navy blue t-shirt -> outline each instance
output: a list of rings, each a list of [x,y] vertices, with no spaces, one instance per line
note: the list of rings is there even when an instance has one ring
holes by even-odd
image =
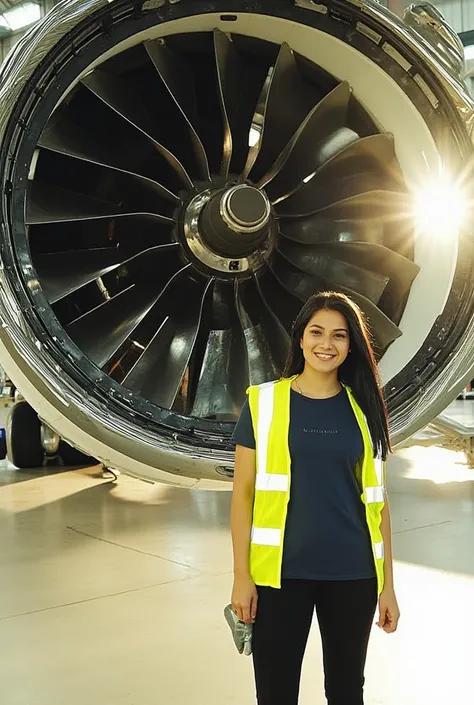
[[[362,490],[355,467],[363,452],[362,436],[345,388],[339,394],[326,399],[311,399],[291,390],[289,442],[291,461],[291,489],[285,530],[282,579],[343,580],[372,578],[376,575],[370,537],[365,516],[365,508],[360,496]],[[255,449],[255,439],[249,406],[246,399],[233,435],[233,443]]]

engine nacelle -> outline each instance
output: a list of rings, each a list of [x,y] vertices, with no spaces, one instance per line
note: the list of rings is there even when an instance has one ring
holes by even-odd
[[[215,487],[232,475],[233,447],[228,443],[248,385],[277,378],[287,352],[290,326],[303,301],[314,291],[331,288],[349,294],[366,313],[372,330],[387,401],[394,446],[403,442],[442,411],[471,377],[474,342],[473,321],[474,297],[472,215],[466,203],[471,181],[473,103],[462,80],[462,44],[437,11],[426,3],[408,8],[403,21],[376,2],[291,0],[144,0],[75,0],[60,3],[18,43],[4,66],[0,82],[0,172],[1,178],[0,363],[45,424],[68,442],[108,466],[139,477],[186,486]]]

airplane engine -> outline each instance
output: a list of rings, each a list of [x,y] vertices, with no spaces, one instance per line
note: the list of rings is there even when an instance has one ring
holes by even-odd
[[[277,378],[288,349],[290,326],[305,298],[327,288],[347,293],[359,304],[369,320],[387,401],[394,446],[400,444],[438,415],[469,381],[473,364],[474,251],[468,195],[471,184],[473,103],[461,78],[464,62],[461,41],[430,4],[413,5],[401,20],[378,3],[366,0],[69,0],[58,5],[18,43],[4,65],[0,79],[0,177],[1,181],[0,362],[42,422],[72,445],[108,466],[142,478],[191,487],[214,488],[232,479],[233,449],[229,441],[248,386]]]

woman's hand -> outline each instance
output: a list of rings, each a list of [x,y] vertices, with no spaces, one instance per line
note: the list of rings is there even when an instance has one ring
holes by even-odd
[[[235,576],[234,581],[231,600],[233,611],[239,619],[247,623],[253,623],[256,617],[258,596],[255,584],[250,576]]]
[[[387,633],[392,633],[396,631],[398,624],[400,613],[395,593],[393,589],[384,589],[380,595],[379,600],[379,619],[376,625]]]

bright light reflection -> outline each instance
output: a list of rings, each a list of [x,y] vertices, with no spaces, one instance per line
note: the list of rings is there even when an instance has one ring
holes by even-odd
[[[445,177],[441,177],[433,183],[420,189],[415,195],[414,213],[418,228],[433,236],[441,238],[457,237],[467,218],[469,206],[469,200],[462,188]]]
[[[248,146],[250,147],[254,147],[258,142],[260,138],[260,130],[253,126],[250,129],[249,135]]]
[[[47,474],[48,470],[44,468],[36,470],[46,474],[16,482],[16,477],[21,474],[7,460],[0,461],[0,471],[11,471],[12,483],[7,476],[1,477],[5,483],[0,488],[0,511],[9,514],[17,514],[30,511],[51,505],[50,512],[60,512],[60,502],[87,489],[97,486],[98,480],[105,482],[110,482],[110,478],[102,478],[102,469],[98,465],[90,467]]]
[[[12,31],[16,31],[32,24],[41,18],[41,8],[39,4],[35,2],[28,2],[6,11],[0,18],[2,20],[2,24],[7,26]]]
[[[409,459],[413,464],[407,471],[405,476],[410,479],[419,480],[427,480],[437,485],[452,483],[474,482],[474,469],[468,467],[465,454],[460,451],[454,451],[436,446],[427,447],[419,446],[413,446],[407,449],[403,449],[403,457]]]
[[[464,47],[464,51],[465,61],[474,59],[474,45],[469,45]]]

